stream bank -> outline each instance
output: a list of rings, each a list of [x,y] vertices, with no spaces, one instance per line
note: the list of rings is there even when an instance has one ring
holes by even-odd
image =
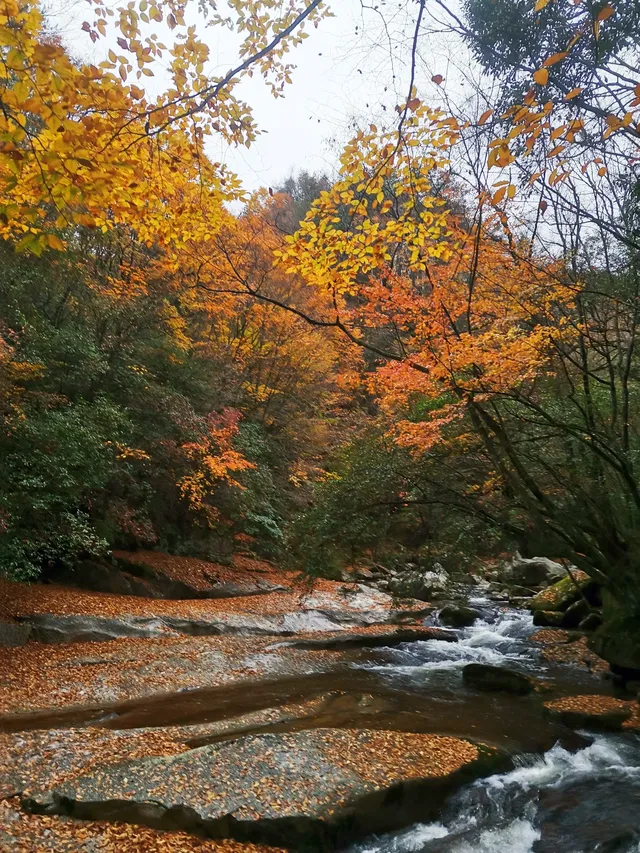
[[[299,628],[320,612],[333,614],[332,630],[298,630],[293,638],[276,634],[132,637],[103,642],[38,643],[2,651],[10,673],[0,737],[10,759],[0,774],[4,806],[19,816],[2,828],[7,850],[120,850],[96,839],[124,821],[146,824],[169,849],[180,851],[185,838],[212,837],[201,850],[224,850],[225,835],[242,846],[269,844],[294,850],[473,851],[552,851],[550,839],[561,837],[576,789],[584,792],[572,821],[584,821],[585,798],[602,783],[613,798],[608,814],[617,814],[616,787],[622,766],[630,770],[625,782],[630,799],[640,795],[634,772],[640,763],[633,700],[612,698],[613,684],[601,677],[606,667],[576,636],[564,631],[536,631],[530,613],[487,599],[479,588],[467,591],[470,606],[479,614],[472,626],[441,629],[436,607],[406,601],[402,607],[373,591],[365,623],[356,604],[370,593],[360,587],[343,592],[325,582],[324,588],[299,595],[277,593],[232,601],[240,618],[298,618]],[[37,605],[40,614],[66,601],[63,615],[140,614],[156,619],[161,632],[165,610],[182,608],[182,618],[228,618],[230,602],[149,602],[87,594],[72,606],[59,589]],[[590,702],[617,701],[629,708],[619,734],[593,737],[574,732],[546,712],[547,705],[587,695]],[[511,669],[534,685],[528,695],[476,690],[464,682],[464,671],[470,664]],[[623,853],[637,850],[633,819],[617,819],[596,843],[620,843]],[[76,826],[89,840],[63,847],[54,826]],[[593,853],[592,839],[575,834],[581,846],[561,846],[568,853]],[[555,793],[565,786],[561,809],[553,806]],[[22,692],[12,689],[20,675],[26,686]],[[594,794],[593,814],[604,805]],[[154,850],[144,829],[145,850]],[[496,790],[506,792],[498,808]]]

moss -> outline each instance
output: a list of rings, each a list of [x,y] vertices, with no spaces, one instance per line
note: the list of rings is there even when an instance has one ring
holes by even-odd
[[[589,646],[601,657],[608,661],[614,670],[630,675],[640,672],[640,614],[627,612],[609,593],[603,592],[603,625],[595,631],[589,642]]]
[[[576,586],[576,582],[580,590],[584,593],[595,584],[584,572],[573,572],[573,578],[566,577],[537,594],[528,605],[532,611],[564,611],[581,596]]]

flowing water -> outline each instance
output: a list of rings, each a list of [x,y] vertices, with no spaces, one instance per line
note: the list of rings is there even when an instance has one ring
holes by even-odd
[[[571,752],[558,743],[543,754],[516,756],[514,770],[484,779],[460,790],[449,802],[438,823],[418,824],[400,832],[373,838],[350,849],[354,853],[640,853],[640,737],[630,734],[595,735],[590,746]],[[508,610],[495,614],[487,607],[484,619],[461,632],[460,643],[413,643],[397,649],[386,649],[364,665],[377,671],[382,678],[409,691],[427,688],[443,702],[443,713],[455,716],[457,705],[467,706],[460,672],[467,663],[478,662],[504,666],[551,680],[561,692],[596,692],[604,688],[598,677],[566,667],[546,665],[528,639],[533,630],[530,615]],[[485,732],[487,715],[500,708],[511,707],[511,715],[500,719],[503,726],[518,713],[512,696],[503,706],[487,704],[486,698],[476,694],[479,727]],[[485,607],[484,601],[475,601],[475,606]]]
[[[330,670],[255,681],[250,691],[243,682],[105,704],[6,716],[0,728],[5,731],[97,725],[117,729],[193,724],[234,719],[250,712],[326,696],[326,703],[305,715],[239,730],[232,725],[227,731],[188,742],[193,746],[262,731],[283,732],[322,727],[371,728],[456,735],[494,745],[514,756],[513,770],[466,785],[449,800],[436,823],[418,823],[398,832],[372,838],[349,849],[348,853],[622,853],[640,853],[640,737],[633,733],[585,738],[544,717],[541,706],[543,699],[579,693],[610,693],[610,686],[598,676],[578,667],[546,662],[530,638],[534,630],[530,614],[476,599],[469,600],[483,615],[472,627],[457,631],[457,643],[431,639],[384,648],[362,649],[342,654]],[[517,670],[546,681],[550,691],[544,697],[475,692],[464,687],[461,671],[468,663],[485,663]],[[412,819],[420,819],[419,804],[411,810]]]

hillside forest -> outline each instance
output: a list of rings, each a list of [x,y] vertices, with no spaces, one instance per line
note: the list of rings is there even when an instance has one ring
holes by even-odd
[[[92,65],[70,51],[36,0],[2,0],[0,16],[0,568],[11,580],[48,580],[117,549],[148,549],[224,562],[238,551],[331,579],[359,561],[460,567],[513,551],[568,560],[605,589],[605,619],[630,632],[640,623],[640,193],[638,179],[640,127],[640,6],[636,0],[475,0],[402,3],[413,19],[406,43],[406,92],[394,111],[358,117],[332,171],[294,173],[279,185],[247,194],[234,174],[210,154],[212,138],[240,147],[255,144],[260,132],[241,86],[253,74],[277,97],[286,96],[297,55],[340,7],[301,0],[191,4],[185,0],[137,0],[115,7],[91,0],[79,25],[91,45],[104,45],[104,61]],[[475,68],[459,98],[444,72],[425,76],[419,45],[437,27],[456,37]],[[206,27],[225,29],[238,44],[236,66],[212,71]]]

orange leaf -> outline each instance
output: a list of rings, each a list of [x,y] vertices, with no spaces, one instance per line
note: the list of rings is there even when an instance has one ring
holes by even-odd
[[[59,251],[64,251],[65,247],[64,243],[55,235],[51,234],[47,234],[46,238],[48,245],[53,249]]]
[[[561,61],[566,58],[568,52],[559,52],[552,55],[545,60],[542,67],[547,67],[555,64]]]
[[[533,78],[535,82],[542,86],[548,82],[549,73],[546,68],[541,68],[533,73]]]
[[[480,126],[484,125],[493,113],[493,109],[489,109],[482,113],[478,120],[478,125]]]
[[[499,189],[495,193],[492,198],[492,204],[499,204],[503,199],[506,193],[507,188],[503,186]]]
[[[613,15],[615,11],[611,5],[607,5],[601,9],[596,18],[597,21],[605,21]]]
[[[577,87],[568,92],[565,96],[565,100],[567,101],[572,99],[576,97],[581,94],[582,90],[582,88],[581,87]]]
[[[540,11],[546,7],[550,1],[551,0],[537,0],[537,1],[534,8],[535,12]]]

